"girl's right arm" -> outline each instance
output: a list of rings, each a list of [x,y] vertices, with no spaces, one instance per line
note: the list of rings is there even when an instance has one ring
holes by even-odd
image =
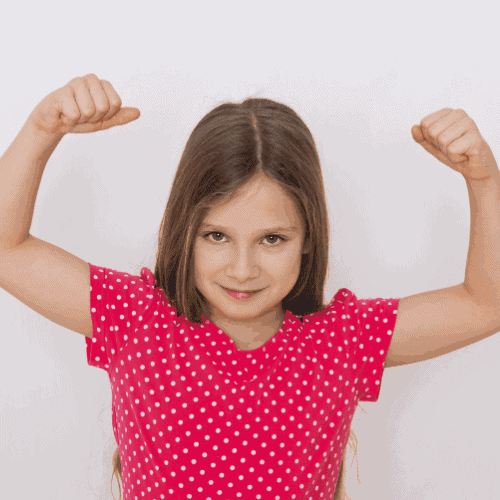
[[[110,83],[91,74],[81,78],[75,78],[65,86],[50,94],[38,104],[15,139],[0,160],[0,287],[32,309],[57,324],[92,338],[92,325],[90,309],[90,272],[88,263],[54,245],[34,237],[29,233],[33,216],[36,198],[44,170],[49,158],[65,134],[95,132],[131,122],[139,117],[139,110],[135,108],[122,108],[120,98]]]

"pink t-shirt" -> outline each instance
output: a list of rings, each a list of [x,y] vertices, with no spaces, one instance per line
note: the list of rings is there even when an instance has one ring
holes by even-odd
[[[203,316],[202,324],[192,323],[177,313],[155,281],[153,273],[147,267],[142,267],[140,277],[90,264],[90,300],[94,337],[86,340],[88,364],[106,370],[111,384],[113,431],[121,456],[124,500],[228,500],[241,498],[245,500],[332,500],[344,450],[358,401],[377,401],[386,357],[396,320],[398,299],[359,299],[348,289],[340,289],[327,307],[320,312],[304,317],[302,322],[288,310],[280,330],[262,346],[252,351],[238,350],[230,337]]]

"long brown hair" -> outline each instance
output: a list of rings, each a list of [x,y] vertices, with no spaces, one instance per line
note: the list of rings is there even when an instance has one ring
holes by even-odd
[[[162,289],[179,316],[184,315],[189,322],[202,323],[201,315],[210,316],[207,301],[196,288],[193,273],[193,248],[197,231],[211,207],[219,201],[232,199],[236,192],[261,170],[271,179],[275,180],[294,201],[306,224],[305,242],[311,245],[309,253],[302,255],[301,272],[294,287],[282,302],[283,308],[301,318],[324,309],[324,289],[328,263],[329,227],[324,187],[318,153],[311,132],[299,116],[289,106],[267,99],[250,98],[241,103],[224,103],[206,114],[196,126],[189,137],[176,172],[158,235],[158,248],[154,273],[158,287]],[[121,464],[118,448],[113,455],[113,477],[117,472],[121,476]]]

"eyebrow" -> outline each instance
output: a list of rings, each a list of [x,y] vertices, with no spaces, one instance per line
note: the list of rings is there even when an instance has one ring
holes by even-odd
[[[295,226],[289,227],[281,226],[277,226],[275,227],[266,229],[262,229],[262,232],[272,233],[277,232],[289,232],[298,231],[298,230]],[[220,231],[230,231],[230,229],[216,224],[207,223],[203,223],[200,225],[200,229],[217,228],[222,230]]]

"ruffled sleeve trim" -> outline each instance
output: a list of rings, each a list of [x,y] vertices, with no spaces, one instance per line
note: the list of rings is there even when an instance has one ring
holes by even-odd
[[[165,305],[166,298],[163,290],[157,286],[156,280],[154,275],[148,267],[142,267],[140,274],[140,278],[144,283],[153,288],[153,292],[157,298],[159,298]]]

